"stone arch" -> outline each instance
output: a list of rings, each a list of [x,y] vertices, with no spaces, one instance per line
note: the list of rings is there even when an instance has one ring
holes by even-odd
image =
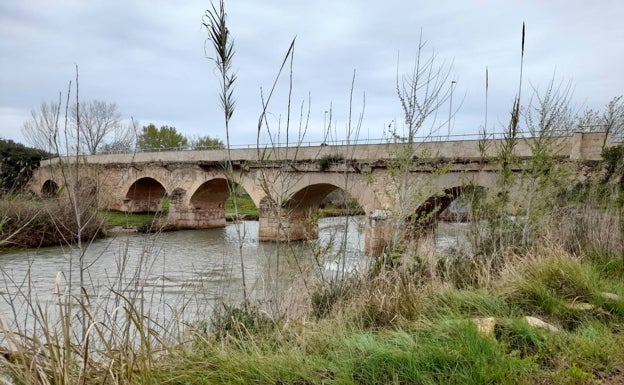
[[[410,232],[426,229],[434,226],[442,212],[444,212],[451,204],[454,201],[461,196],[464,190],[465,186],[455,186],[446,188],[442,191],[427,198],[416,208],[415,212],[408,217],[407,220]]]
[[[310,216],[311,211],[316,211],[325,197],[337,190],[342,190],[352,198],[348,191],[338,186],[331,183],[314,183],[302,187],[288,197],[279,208],[275,201],[267,196],[262,199],[259,206],[260,217],[259,232],[259,239],[274,241],[312,239],[318,237],[318,229],[316,221],[313,216]]]
[[[445,213],[453,203],[468,193],[473,192],[480,194],[485,194],[489,187],[478,184],[467,183],[469,184],[457,185],[444,188],[440,191],[430,196],[421,203],[416,209],[414,213],[407,218],[408,223],[412,226],[427,228],[433,226],[440,219],[443,214],[450,215]],[[459,220],[464,221],[469,219],[466,215]]]
[[[124,201],[125,211],[132,212],[157,212],[162,210],[162,200],[167,194],[166,190],[162,183],[151,177],[142,177],[133,182],[132,185],[127,190]]]
[[[226,225],[226,201],[230,194],[230,186],[227,179],[222,177],[215,177],[200,184],[195,188],[190,195],[184,190],[180,189],[175,189],[172,193],[172,202],[176,202],[173,207],[175,211],[169,213],[169,219],[177,228],[209,228],[222,227]]]
[[[326,197],[337,190],[343,191],[348,197],[356,202],[361,208],[361,205],[358,198],[353,196],[348,190],[331,183],[314,183],[306,186],[300,189],[290,196],[284,204],[284,208],[299,209],[303,209],[318,208]]]
[[[50,198],[56,196],[59,190],[59,186],[58,185],[54,180],[50,179],[47,179],[43,184],[40,192],[42,196],[46,198]]]
[[[294,205],[297,199],[303,198],[303,203],[311,203],[304,201],[311,199],[314,195],[318,196],[326,192],[321,199],[333,191],[340,189],[346,193],[369,215],[376,210],[385,205],[383,203],[385,194],[379,192],[366,178],[359,174],[331,173],[312,173],[308,177],[299,179],[290,189],[293,193],[288,196],[289,204]],[[295,201],[291,201],[294,197]]]
[[[202,183],[193,193],[190,197],[189,203],[191,207],[197,210],[225,209],[225,203],[230,193],[227,179],[223,178],[214,178]]]

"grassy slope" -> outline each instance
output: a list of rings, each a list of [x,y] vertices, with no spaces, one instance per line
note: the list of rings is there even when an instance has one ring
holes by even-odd
[[[278,324],[271,327],[229,314],[230,319],[240,319],[240,324],[229,323],[229,329],[218,338],[213,335],[198,335],[192,349],[178,352],[180,360],[169,360],[159,369],[158,380],[175,379],[174,383],[203,384],[491,384],[582,384],[615,377],[624,367],[624,302],[606,299],[602,293],[609,292],[624,298],[624,265],[621,259],[602,256],[581,260],[565,255],[550,255],[524,263],[507,276],[503,276],[487,290],[462,290],[446,286],[425,286],[408,294],[409,289],[400,288],[391,299],[376,300],[374,294],[352,299],[356,304],[329,318],[303,324]],[[493,335],[481,335],[472,320],[476,317],[496,317],[497,325]],[[524,319],[525,315],[538,316],[560,329],[556,332],[530,327]],[[596,307],[589,310],[574,309],[573,302],[589,303]]]

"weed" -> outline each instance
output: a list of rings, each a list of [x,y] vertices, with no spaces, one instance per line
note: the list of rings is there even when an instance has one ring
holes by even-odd
[[[231,337],[237,339],[249,339],[256,335],[268,332],[275,326],[275,322],[266,314],[255,308],[248,306],[242,307],[238,307],[222,304],[222,306],[217,308],[214,313],[211,320],[211,331],[220,339],[225,339]]]
[[[331,165],[342,161],[345,159],[343,155],[338,154],[334,154],[332,155],[327,155],[323,156],[318,160],[319,166],[319,170],[322,171],[328,171]]]

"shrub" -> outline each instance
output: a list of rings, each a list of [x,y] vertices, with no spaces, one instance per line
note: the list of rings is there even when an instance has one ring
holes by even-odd
[[[344,160],[344,156],[343,156],[339,154],[334,154],[332,155],[326,155],[320,158],[319,161],[319,170],[322,171],[327,171],[333,163],[336,163]]]
[[[224,304],[217,308],[213,314],[211,321],[211,330],[218,339],[224,339],[229,337],[233,337],[237,339],[246,339],[260,333],[264,333],[274,328],[275,323],[267,314],[262,312],[256,308],[252,308],[248,306],[240,307]]]
[[[82,227],[79,231],[74,211],[68,199],[58,198],[43,201],[25,197],[15,197],[0,202],[0,218],[4,218],[4,222],[0,228],[0,246],[23,247],[28,248],[64,244],[75,242],[79,233],[82,240],[92,239],[103,235],[102,221],[97,215],[97,210],[93,205],[80,211]]]

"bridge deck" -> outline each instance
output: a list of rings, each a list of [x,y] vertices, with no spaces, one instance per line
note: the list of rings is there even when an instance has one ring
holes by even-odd
[[[320,146],[230,149],[230,159],[255,162],[281,160],[316,160],[326,157],[341,157],[345,159],[356,159],[362,162],[373,162],[379,160],[396,158],[398,154],[404,154],[406,150],[412,152],[411,156],[418,158],[481,159],[480,140],[464,140],[462,141],[449,141],[414,143],[410,145],[393,143],[353,145],[334,145]],[[79,161],[91,164],[121,164],[162,162],[171,163],[220,162],[228,159],[228,150],[216,150],[144,152],[125,154],[106,154],[82,156]],[[551,138],[560,157],[578,160],[600,160],[603,146],[609,144],[604,133],[576,133],[572,135]],[[520,138],[516,147],[516,155],[522,157],[531,157],[534,138]],[[483,141],[486,157],[493,157],[502,142],[502,138]],[[40,162],[42,167],[59,163],[59,157]],[[64,161],[73,162],[76,157],[62,157]]]

